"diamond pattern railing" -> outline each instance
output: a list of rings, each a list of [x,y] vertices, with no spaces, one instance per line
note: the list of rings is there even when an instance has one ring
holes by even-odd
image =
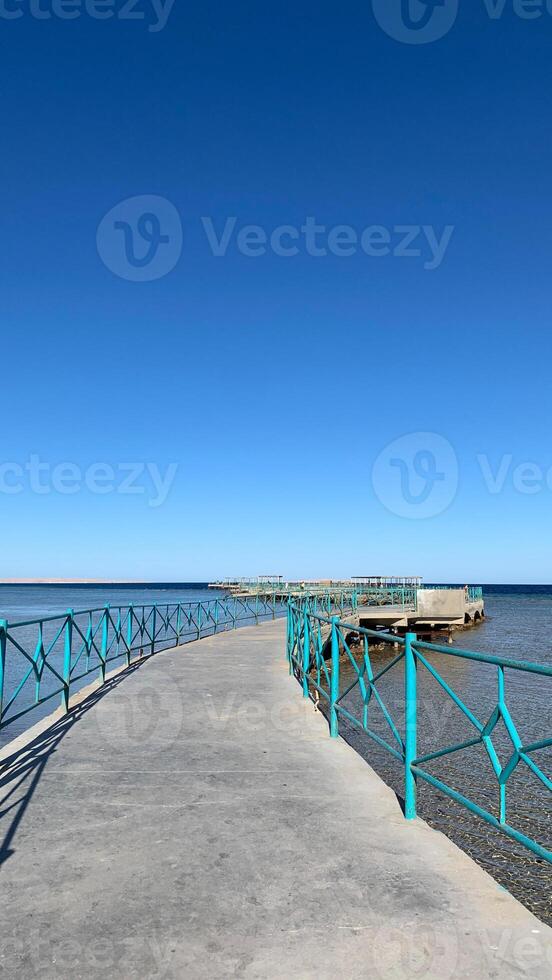
[[[334,616],[323,616],[305,605],[290,604],[288,611],[287,653],[289,668],[302,685],[304,696],[323,700],[327,706],[331,737],[338,736],[340,718],[346,719],[400,762],[404,771],[405,818],[416,818],[416,799],[419,780],[426,782],[547,862],[552,863],[552,850],[508,823],[508,784],[521,764],[548,792],[552,791],[552,781],[533,756],[538,752],[552,747],[552,738],[546,731],[543,738],[523,742],[507,702],[506,673],[526,674],[543,683],[551,683],[552,666],[517,660],[418,641],[415,634],[407,633],[405,637],[368,630]],[[417,748],[419,708],[418,673],[424,670],[456,706],[474,733],[472,737],[450,745],[436,746],[429,752],[418,756]],[[484,746],[498,789],[498,816],[427,770],[427,765],[446,756],[463,753],[476,746]],[[432,659],[435,654],[497,668],[497,702],[487,720],[481,720],[444,678]],[[404,712],[400,720],[387,701],[380,682],[389,671],[401,669],[404,694]],[[381,669],[375,670],[370,649],[371,644],[393,646],[393,656]],[[501,724],[509,740],[508,756],[502,764],[493,738]],[[354,679],[342,688],[341,679],[346,667]],[[356,714],[348,697],[354,689],[357,695],[355,703],[361,705]],[[458,755],[465,770],[469,765],[469,756]],[[380,731],[373,723],[377,716]]]
[[[64,615],[13,623],[0,619],[0,730],[4,728],[50,700],[60,696],[64,710],[69,710],[71,695],[89,675],[98,670],[99,681],[104,684],[109,667],[128,666],[135,660],[190,641],[285,614],[286,604],[268,597],[252,596],[247,598],[233,597],[197,602],[118,606],[79,611],[68,610]]]

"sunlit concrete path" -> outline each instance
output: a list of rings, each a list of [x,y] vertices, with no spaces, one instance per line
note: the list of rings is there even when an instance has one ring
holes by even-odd
[[[326,723],[287,672],[283,621],[221,634],[154,657],[114,681],[14,753],[2,780],[2,923],[0,945],[0,976],[23,978],[290,978],[428,978],[550,978],[552,971],[552,933],[443,836],[420,821],[405,823],[395,796],[345,742],[328,738]]]

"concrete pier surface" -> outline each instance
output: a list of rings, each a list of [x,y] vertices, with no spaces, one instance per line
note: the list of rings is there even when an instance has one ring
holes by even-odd
[[[1,789],[2,833],[0,975],[12,978],[206,978],[374,978],[440,980],[467,978],[550,978],[552,971],[552,930],[541,923],[446,838],[420,820],[405,822],[394,794],[344,741],[329,739],[326,723],[287,671],[283,620],[220,634],[155,656],[115,679],[48,728],[34,729],[27,745],[5,749]]]

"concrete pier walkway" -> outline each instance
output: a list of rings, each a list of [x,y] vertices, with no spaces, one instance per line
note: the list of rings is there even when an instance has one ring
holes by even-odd
[[[121,675],[44,731],[34,730],[26,747],[11,746],[1,781],[2,834],[0,976],[19,978],[206,978],[368,978],[438,980],[469,978],[550,978],[552,971],[552,933],[443,836],[420,821],[405,823],[394,795],[346,743],[328,738],[326,723],[287,672],[284,653],[285,622],[279,621],[220,635],[162,653]]]

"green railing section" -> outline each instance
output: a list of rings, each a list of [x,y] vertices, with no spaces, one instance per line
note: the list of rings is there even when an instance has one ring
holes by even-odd
[[[273,583],[259,584],[253,583],[249,583],[243,586],[244,591],[238,594],[244,595],[251,594],[269,595],[283,597],[296,597],[304,595],[318,595],[325,596],[329,594],[335,595],[339,594],[350,595],[356,594],[358,595],[366,593],[366,589],[355,586],[334,584],[330,586],[315,586],[284,583],[277,585]]]
[[[85,679],[97,672],[100,683],[105,683],[107,671],[118,666],[129,666],[136,660],[221,631],[259,623],[286,614],[287,603],[274,596],[259,594],[245,597],[233,596],[205,601],[107,606],[77,611],[70,609],[64,614],[16,622],[0,621],[0,731],[52,699],[59,698],[65,711],[69,711],[71,694],[82,687]],[[314,597],[302,596],[300,602],[309,599],[316,610],[330,614],[356,610],[357,601],[356,590],[332,590]]]
[[[483,601],[483,586],[463,586],[465,587],[454,585],[431,585],[427,584],[419,587],[422,589],[426,589],[430,590],[434,589],[441,590],[460,590],[464,588],[469,602]]]
[[[325,598],[330,595],[335,596],[355,597],[358,604],[370,605],[395,606],[408,611],[416,612],[418,608],[418,591],[423,590],[447,590],[464,591],[467,602],[483,601],[483,590],[481,586],[428,585],[423,586],[395,585],[386,585],[376,586],[368,584],[342,585],[335,583],[331,586],[318,586],[306,585],[302,588],[292,583],[282,583],[276,584],[268,582],[264,584],[248,582],[243,584],[251,594],[270,596],[274,599],[288,597],[296,600],[301,595],[310,596],[318,595]]]
[[[368,589],[359,591],[360,605],[379,606],[388,606],[397,607],[403,610],[413,612],[417,612],[417,592],[416,588],[406,587],[379,587],[381,588]]]
[[[285,614],[286,605],[259,595],[247,599],[236,597],[203,601],[144,605],[108,606],[78,611],[68,610],[66,614],[12,623],[0,619],[0,730],[52,699],[59,697],[65,710],[69,710],[71,693],[78,688],[86,677],[97,672],[101,683],[105,682],[108,668],[129,665],[135,660],[190,641]]]
[[[507,822],[507,791],[509,781],[519,765],[523,764],[544,788],[552,792],[552,782],[535,761],[534,754],[552,746],[552,737],[547,737],[524,744],[515,725],[507,703],[507,675],[511,672],[531,674],[539,684],[551,681],[552,666],[511,659],[418,641],[415,634],[409,633],[404,637],[371,631],[346,622],[336,616],[321,615],[306,602],[289,604],[287,627],[287,654],[290,670],[302,685],[304,697],[310,697],[313,690],[326,703],[331,737],[338,737],[340,717],[361,730],[400,763],[404,772],[405,817],[412,820],[417,814],[417,783],[421,779],[530,850],[543,860],[552,863],[552,851]],[[472,737],[456,744],[435,747],[433,751],[420,755],[417,748],[419,711],[418,676],[420,670],[427,671],[462,713],[473,732]],[[498,786],[498,817],[429,772],[424,767],[432,761],[476,746],[484,747]],[[487,721],[481,721],[445,680],[431,659],[436,654],[497,668],[497,694],[496,705]],[[404,695],[404,712],[401,718],[394,717],[379,689],[380,680],[397,664],[401,670]],[[492,739],[493,733],[500,722],[504,725],[512,745],[512,752],[505,764],[501,764]],[[371,645],[389,645],[392,657],[376,670],[370,651]],[[361,711],[357,714],[344,705],[344,699],[357,687],[360,694]],[[381,712],[388,734],[385,738],[372,727],[374,711]],[[353,681],[343,686],[340,678],[342,661],[353,668]],[[351,633],[356,638],[355,644],[348,642]],[[465,764],[470,764],[468,753]]]

